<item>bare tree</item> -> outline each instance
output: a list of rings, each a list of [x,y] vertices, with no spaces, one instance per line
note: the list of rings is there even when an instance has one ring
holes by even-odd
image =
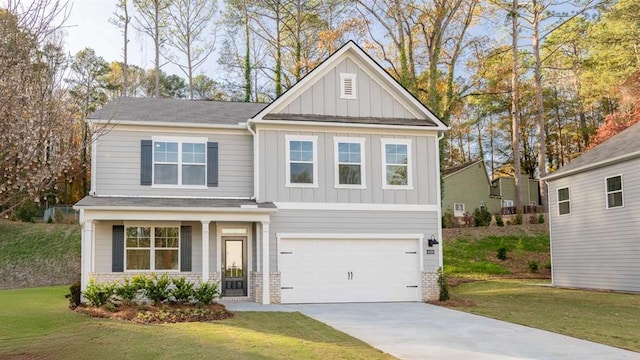
[[[193,100],[193,80],[195,70],[203,64],[215,49],[216,29],[214,21],[214,17],[217,12],[217,3],[213,0],[173,0],[168,11],[167,43],[186,59],[182,63],[178,56],[173,55],[168,57],[170,61],[178,66],[187,77],[189,98]]]
[[[154,62],[155,76],[155,86],[154,97],[160,97],[160,67],[165,64],[160,64],[161,50],[166,41],[166,33],[168,10],[170,4],[170,0],[133,0],[133,5],[136,12],[133,18],[133,28],[149,36],[152,40],[154,44],[155,58]]]
[[[511,115],[512,119],[512,140],[515,188],[516,192],[515,205],[518,212],[522,210],[521,179],[521,170],[520,157],[521,153],[520,146],[520,125],[519,102],[519,58],[518,54],[519,8],[518,0],[513,0],[509,15],[511,16],[512,24],[512,60],[513,60],[511,77],[512,97]]]
[[[122,83],[122,96],[128,96],[128,29],[131,21],[131,17],[129,14],[128,0],[118,0],[117,9],[109,20],[113,24],[122,29],[123,37],[123,60]]]

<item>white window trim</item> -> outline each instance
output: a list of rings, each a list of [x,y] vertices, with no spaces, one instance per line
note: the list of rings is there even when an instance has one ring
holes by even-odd
[[[569,186],[564,186],[566,187],[557,188],[556,193],[557,198],[557,202],[558,216],[564,216],[571,215],[572,210],[571,201],[571,191]],[[560,214],[560,204],[565,202],[569,203],[569,212],[565,214]],[[559,191],[565,189],[567,189],[568,193],[569,196],[567,200],[562,200],[562,202],[559,198]],[[605,185],[606,187],[606,182]]]
[[[462,212],[460,216],[464,216],[465,210],[466,212],[465,204],[463,203],[454,203],[454,216],[458,217],[456,210],[456,206],[459,205],[463,206],[462,207]]]
[[[285,186],[288,187],[313,188],[318,188],[318,179],[319,175],[317,170],[318,168],[318,155],[317,136],[301,135],[285,135],[286,152],[285,175]],[[313,157],[313,182],[308,184],[304,183],[291,183],[290,178],[290,141],[312,141]]]
[[[413,181],[412,170],[413,166],[412,153],[413,153],[412,146],[412,139],[406,139],[381,138],[381,151],[382,159],[381,157],[382,167],[382,189],[405,190],[413,190]],[[407,185],[391,185],[387,184],[386,169],[387,165],[386,160],[386,144],[407,145]]]
[[[353,137],[334,137],[334,172],[335,188],[344,189],[366,189],[365,152],[365,138]],[[360,144],[360,164],[361,178],[361,184],[340,184],[339,181],[339,143],[356,143]]]
[[[166,188],[207,189],[207,165],[208,161],[207,156],[207,145],[208,139],[199,137],[176,137],[154,136],[152,138],[152,188]],[[155,142],[173,142],[178,143],[178,184],[155,184]],[[205,181],[204,185],[182,185],[182,144],[184,143],[205,144],[205,160],[204,164],[205,168]],[[175,164],[173,163],[166,163],[158,162],[158,164]]]
[[[148,224],[131,222],[133,223],[126,222],[124,232],[124,257],[123,262],[124,268],[124,272],[137,273],[167,272],[168,273],[179,273],[181,270],[181,234],[180,225],[168,223]],[[155,269],[155,227],[178,227],[178,264],[177,269]],[[130,248],[126,246],[127,238],[127,228],[131,227],[150,227],[150,244],[149,248]],[[137,249],[144,250],[148,249],[150,252],[150,269],[128,269],[127,264],[127,249]],[[174,249],[173,247],[168,249]]]
[[[354,73],[340,73],[340,98],[343,99],[352,100],[357,99],[357,75]],[[352,94],[345,94],[345,88],[344,84],[346,79],[350,79],[352,83]]]
[[[606,209],[617,209],[624,208],[625,204],[624,197],[624,183],[622,174],[617,174],[619,175],[616,175],[605,177],[604,186],[605,184],[605,203]],[[622,200],[622,205],[620,206],[609,207],[608,195],[611,194],[616,193],[618,192],[622,193],[621,194]],[[614,178],[616,177],[620,177],[621,186],[621,190],[612,191],[608,191],[607,182],[608,179]]]

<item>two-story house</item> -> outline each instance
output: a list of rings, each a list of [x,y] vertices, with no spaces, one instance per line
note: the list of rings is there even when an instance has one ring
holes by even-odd
[[[349,42],[271,104],[124,98],[111,102],[88,118],[89,124],[101,134],[93,143],[91,194],[75,205],[80,212],[82,231],[82,288],[86,288],[90,277],[99,282],[112,281],[142,273],[164,273],[197,281],[220,281],[223,296],[244,297],[260,303],[297,303],[391,301],[419,301],[438,298],[437,270],[442,264],[438,141],[447,127],[353,42]]]

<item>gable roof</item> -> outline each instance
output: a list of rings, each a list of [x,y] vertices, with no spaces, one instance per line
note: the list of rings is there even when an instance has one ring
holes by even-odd
[[[161,99],[155,98],[139,98],[121,97],[108,103],[88,117],[88,119],[98,121],[129,122],[149,123],[156,122],[203,124],[237,125],[246,121],[264,108],[268,104],[260,103],[194,100]]]
[[[475,160],[477,161],[473,161],[445,168],[443,172],[445,177],[448,176],[452,175],[463,170],[481,162],[483,162],[483,160]]]
[[[551,180],[594,169],[640,157],[640,121],[578,157],[569,163],[544,178],[544,180]]]
[[[420,111],[420,117],[409,124],[400,124],[385,120],[394,120],[385,118],[365,118],[341,117],[341,123],[348,123],[386,125],[423,126],[442,131],[449,129],[438,117],[406,89],[360,47],[354,41],[350,40],[294,85],[253,117],[250,121],[256,123],[267,123],[279,120],[292,121],[298,121],[302,119],[291,119],[294,114],[271,114],[277,109],[293,100],[301,92],[321,78],[327,70],[332,68],[348,54],[367,64],[385,84],[402,95],[404,99]],[[307,117],[306,121],[314,121],[318,123],[335,123],[337,117],[318,116],[320,117]],[[292,120],[282,119],[284,117]]]

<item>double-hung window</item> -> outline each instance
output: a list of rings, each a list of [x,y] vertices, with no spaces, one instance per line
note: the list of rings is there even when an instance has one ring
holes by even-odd
[[[365,138],[345,138],[335,137],[334,140],[335,145],[334,149],[335,159],[335,182],[337,188],[366,188],[364,165],[365,166]]]
[[[558,199],[558,213],[559,215],[563,215],[570,214],[571,209],[570,204],[570,194],[568,186],[563,188],[559,188],[557,191]]]
[[[286,186],[295,187],[318,187],[317,160],[317,136],[300,136],[286,135],[286,155],[287,159],[286,174]]]
[[[407,139],[381,139],[382,151],[383,185],[383,189],[412,189],[412,173],[411,150],[411,140]]]
[[[180,228],[176,226],[160,227],[130,226],[125,230],[126,252],[126,270],[179,270],[179,260]]]
[[[160,139],[154,140],[153,149],[153,173],[154,185],[200,186],[206,186],[206,140],[189,140],[183,141],[173,140]]]
[[[624,205],[623,194],[623,183],[621,174],[616,176],[606,178],[606,184],[607,208],[621,207]]]

